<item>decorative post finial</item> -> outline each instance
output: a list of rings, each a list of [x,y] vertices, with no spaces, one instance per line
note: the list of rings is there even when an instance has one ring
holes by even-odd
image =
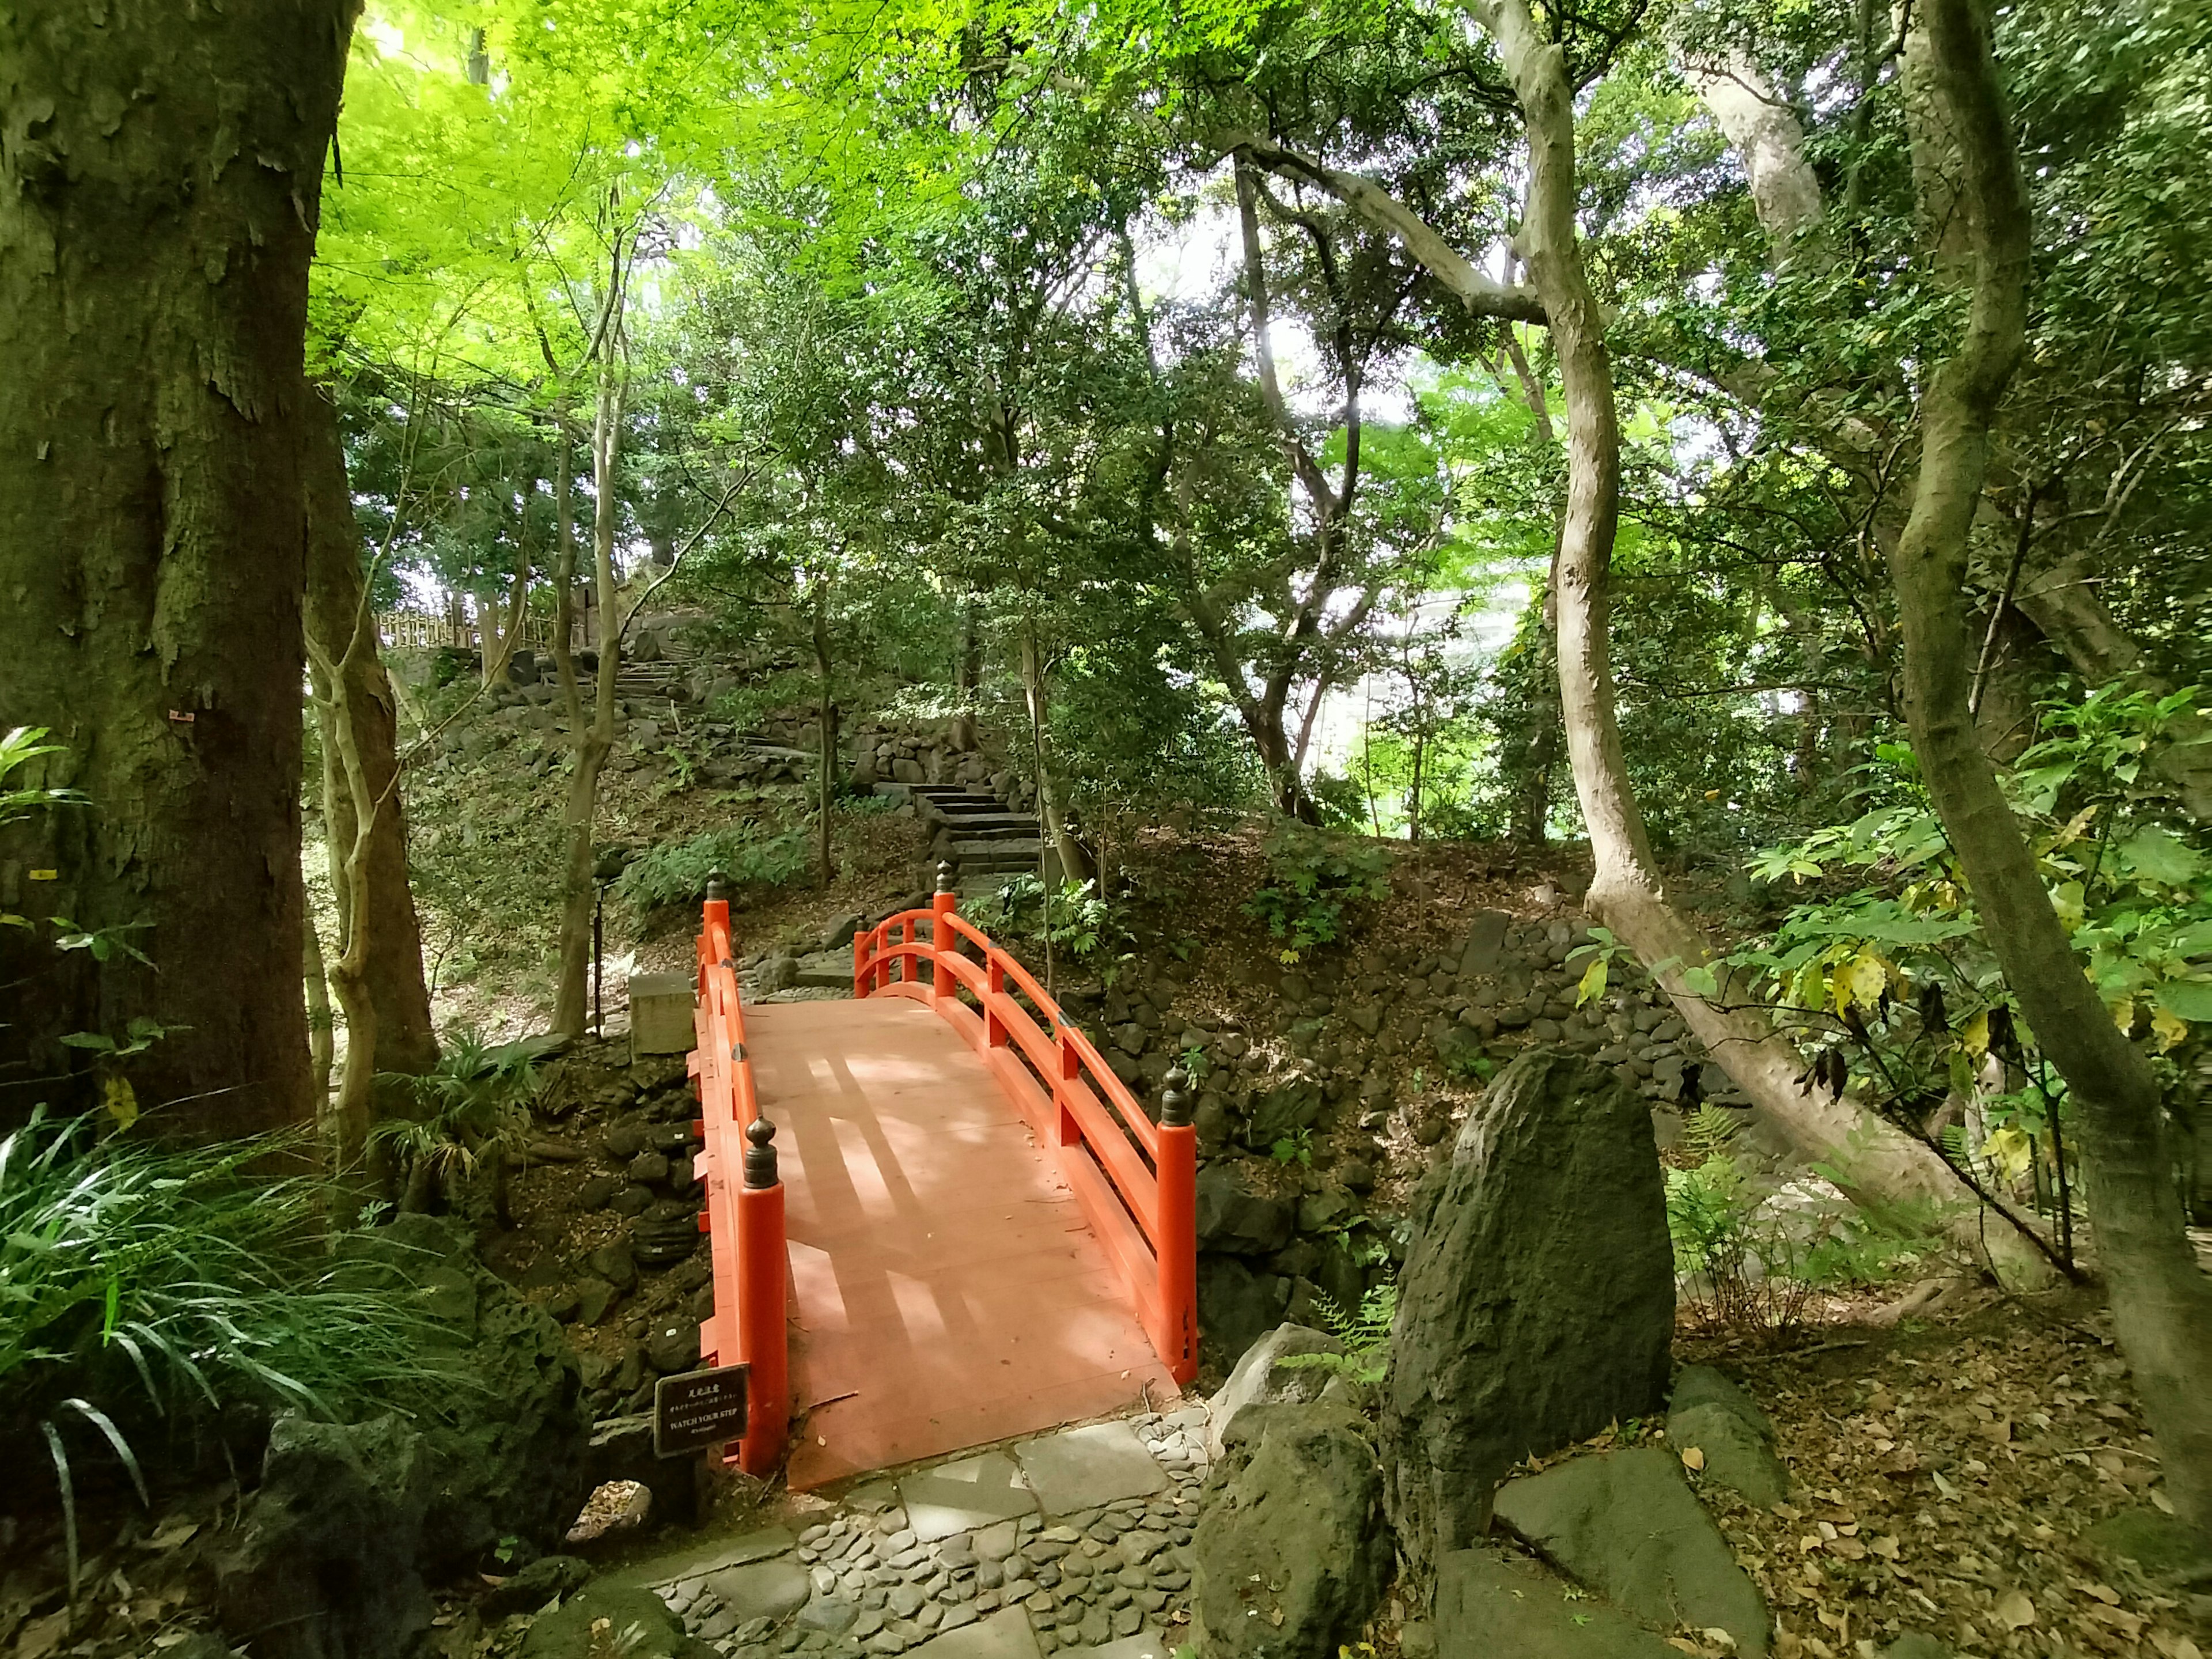
[[[1170,1068],[1163,1079],[1163,1091],[1160,1097],[1161,1113],[1159,1121],[1162,1127],[1188,1127],[1192,1121],[1191,1098],[1188,1091],[1190,1079],[1184,1068],[1179,1066]]]
[[[726,901],[729,896],[729,877],[718,867],[708,873],[705,896],[709,901]]]
[[[749,1146],[744,1158],[744,1181],[746,1188],[761,1188],[775,1186],[778,1180],[777,1154],[773,1144],[776,1131],[775,1126],[763,1115],[756,1118],[744,1132]]]
[[[941,893],[955,892],[957,884],[955,866],[949,860],[940,860],[937,866],[935,883],[935,891]]]

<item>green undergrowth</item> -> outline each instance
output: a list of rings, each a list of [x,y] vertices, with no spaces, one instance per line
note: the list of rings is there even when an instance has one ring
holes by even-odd
[[[615,884],[617,894],[640,914],[664,906],[696,902],[703,896],[709,876],[718,869],[737,884],[784,885],[803,876],[811,866],[810,839],[805,828],[774,830],[747,823],[659,845],[629,863]]]
[[[119,1463],[143,1498],[167,1464],[196,1459],[209,1431],[220,1438],[284,1409],[338,1420],[385,1411],[435,1415],[466,1376],[428,1312],[349,1272],[331,1255],[325,1223],[337,1194],[317,1177],[281,1172],[302,1168],[307,1145],[299,1135],[267,1136],[194,1148],[165,1148],[121,1136],[97,1139],[88,1127],[40,1110],[0,1143],[0,1441],[8,1467],[26,1477],[43,1463],[58,1486],[69,1531],[74,1577],[76,1496],[86,1464]]]

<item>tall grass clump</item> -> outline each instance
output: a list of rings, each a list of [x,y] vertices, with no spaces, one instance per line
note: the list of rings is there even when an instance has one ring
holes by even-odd
[[[434,1413],[468,1383],[459,1346],[417,1298],[376,1283],[332,1259],[323,1220],[332,1191],[313,1176],[270,1172],[303,1165],[304,1139],[286,1133],[196,1148],[164,1148],[120,1136],[98,1139],[88,1122],[61,1120],[39,1108],[24,1126],[0,1139],[0,1465],[23,1471],[50,1465],[63,1506],[72,1585],[76,1576],[76,1466],[88,1452],[112,1452],[146,1500],[148,1469],[191,1444],[190,1430],[293,1410],[338,1421],[377,1412]]]
[[[749,823],[656,847],[627,866],[616,885],[616,892],[641,915],[662,906],[696,903],[704,894],[709,874],[720,868],[735,884],[785,885],[809,869],[809,840],[805,830],[772,832]]]

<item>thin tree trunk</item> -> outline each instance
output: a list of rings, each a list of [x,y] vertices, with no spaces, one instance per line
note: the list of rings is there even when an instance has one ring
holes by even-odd
[[[397,703],[379,647],[362,567],[362,542],[334,410],[319,390],[302,434],[307,483],[308,547],[305,616],[317,717],[322,727],[325,831],[342,961],[352,953],[357,914],[363,933],[359,990],[374,1006],[377,1040],[365,1048],[351,1035],[356,1012],[349,1007],[349,1069],[358,1060],[371,1072],[421,1073],[435,1064],[437,1050],[422,957],[419,921],[410,887],[405,819],[398,779]],[[341,720],[362,764],[362,797],[346,784],[343,744],[333,726]],[[357,868],[367,891],[356,906],[354,847],[364,821],[369,828]],[[331,671],[341,664],[343,670],[333,684]]]
[[[11,999],[0,1034],[0,1110],[13,1115],[39,1099],[74,1103],[93,1081],[88,1056],[58,1040],[88,1030],[121,1038],[131,1018],[152,1019],[165,1033],[124,1070],[154,1129],[181,1136],[244,1133],[303,1120],[313,1107],[303,984],[300,806],[305,501],[296,428],[306,410],[303,345],[312,239],[356,5],[350,0],[234,0],[225,5],[0,6],[0,727],[44,726],[68,751],[40,763],[40,781],[82,788],[93,804],[6,831],[0,856],[59,872],[31,896],[37,930],[0,929],[0,980]],[[155,964],[51,949],[55,916],[94,931],[116,930]]]
[[[1061,879],[1081,882],[1091,878],[1093,873],[1088,854],[1067,828],[1045,739],[1048,717],[1048,695],[1042,660],[1033,627],[1025,623],[1021,640],[1022,664],[1025,696],[1031,723],[1040,817],[1045,834],[1058,856]]]
[[[1960,1182],[1936,1153],[1849,1099],[1833,1100],[1800,1084],[1806,1062],[1747,997],[1735,1002],[1725,982],[1713,997],[1698,994],[1685,975],[1713,962],[1708,943],[1666,897],[1626,771],[1609,664],[1607,581],[1619,507],[1620,440],[1609,355],[1577,239],[1573,105],[1560,47],[1542,37],[1522,0],[1474,0],[1474,9],[1496,40],[1523,112],[1530,152],[1528,202],[1520,240],[1550,326],[1566,401],[1568,493],[1559,556],[1558,642],[1562,708],[1576,787],[1592,845],[1595,869],[1584,908],[1638,952],[1703,1044],[1800,1158],[1825,1162],[1855,1200],[1918,1203],[1941,1211],[1949,1235],[2011,1284],[2048,1284],[2054,1270],[2038,1245],[2010,1224],[1988,1224],[1977,1206],[1960,1202]]]
[[[811,621],[811,641],[818,672],[817,882],[826,892],[834,879],[832,836],[832,809],[835,785],[834,770],[837,751],[838,713],[832,698],[832,665],[823,595],[817,592]]]
[[[616,684],[622,645],[611,620],[617,616],[613,558],[617,481],[624,387],[622,372],[616,363],[602,360],[599,372],[592,442],[594,495],[593,568],[599,629],[594,707],[589,725],[586,725],[573,660],[564,648],[558,658],[575,763],[561,818],[565,848],[562,911],[559,933],[559,971],[552,1030],[560,1036],[580,1037],[586,1029],[594,890],[592,874],[597,786],[614,737]],[[573,568],[573,528],[563,509],[564,564]]]
[[[981,655],[973,599],[962,601],[954,667],[954,688],[957,706],[949,736],[953,747],[972,751],[980,746],[974,705],[981,679]]]
[[[308,1022],[311,1071],[314,1078],[318,1119],[326,1117],[334,1061],[334,1022],[323,952],[311,901],[305,907],[303,975]],[[326,1142],[333,1137],[326,1133]]]
[[[1926,118],[1954,145],[1963,166],[1939,206],[1962,206],[1975,274],[1967,331],[1957,353],[1936,373],[1923,401],[1921,464],[1910,517],[1891,556],[1904,642],[1906,711],[1923,771],[2007,980],[2043,1051],[2069,1085],[2087,1195],[2115,1324],[2144,1415],[2160,1448],[2167,1492],[2185,1520],[2212,1528],[2212,1283],[2198,1268],[2186,1237],[2172,1151],[2165,1143],[2159,1088],[2141,1054],[2107,1016],[2050,902],[2039,872],[1978,736],[1967,699],[1974,651],[1962,623],[1968,545],[1997,407],[2025,347],[2030,232],[2028,204],[1984,26],[1971,0],[1924,0]]]

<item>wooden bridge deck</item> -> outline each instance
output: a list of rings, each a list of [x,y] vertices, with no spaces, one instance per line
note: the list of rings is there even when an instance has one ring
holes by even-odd
[[[775,1124],[789,1241],[793,1415],[802,1425],[787,1475],[793,1490],[1108,1413],[1136,1402],[1147,1384],[1155,1404],[1178,1394],[1054,1166],[976,1054],[935,1013],[909,999],[886,997],[748,1006],[747,1043],[761,1109]]]

